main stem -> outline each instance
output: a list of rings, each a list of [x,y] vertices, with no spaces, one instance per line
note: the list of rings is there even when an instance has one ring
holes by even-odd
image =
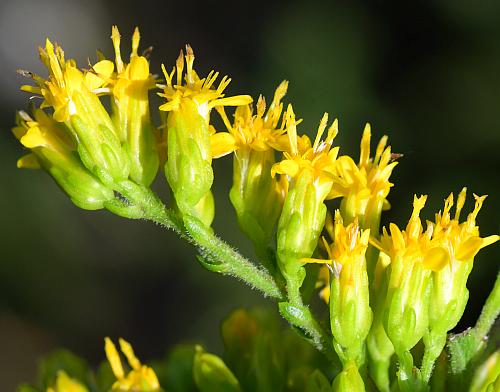
[[[191,217],[181,217],[172,210],[166,208],[162,201],[149,189],[128,182],[123,184],[121,192],[130,202],[138,206],[142,211],[142,218],[152,221],[168,229],[173,229],[184,239],[195,245],[203,256],[216,263],[223,265],[222,272],[239,278],[252,287],[263,292],[265,296],[281,300],[283,296],[273,277],[264,269],[257,266],[245,258],[214,234],[211,228],[208,228],[195,218]]]

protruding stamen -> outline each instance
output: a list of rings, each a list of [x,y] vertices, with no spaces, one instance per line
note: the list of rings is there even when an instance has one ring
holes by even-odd
[[[371,130],[371,127],[369,123],[367,123],[363,132],[360,145],[360,155],[359,166],[365,166],[369,163],[370,155]]]
[[[115,53],[115,61],[118,74],[119,73],[123,72],[124,66],[121,56],[120,45],[121,37],[117,26],[112,26],[112,33],[111,38],[112,40]]]
[[[182,78],[184,66],[184,55],[182,49],[176,61],[177,83],[178,86],[182,85]]]
[[[320,144],[321,138],[325,129],[327,125],[328,119],[328,113],[325,112],[322,118],[318,127],[317,134],[314,142],[313,147],[314,152],[317,152]]]
[[[135,27],[134,32],[132,38],[132,48],[131,57],[139,55],[138,54],[138,50],[140,39],[140,35],[139,28],[137,27]]]
[[[119,354],[113,342],[107,337],[105,339],[105,350],[106,356],[111,366],[113,373],[118,380],[124,379],[124,372],[120,358]]]

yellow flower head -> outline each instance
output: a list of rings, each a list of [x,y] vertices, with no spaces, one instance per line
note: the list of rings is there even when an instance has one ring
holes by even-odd
[[[366,124],[361,141],[359,162],[357,165],[351,157],[347,156],[343,156],[339,157],[337,167],[338,177],[328,197],[329,199],[339,197],[343,197],[348,199],[349,208],[353,209],[353,215],[360,215],[371,216],[379,203],[382,203],[383,209],[388,209],[390,206],[386,198],[393,184],[389,182],[389,178],[393,170],[398,163],[393,161],[394,156],[391,152],[391,147],[387,145],[387,136],[382,137],[379,142],[374,157],[370,157],[371,128],[369,124]]]
[[[474,210],[469,214],[465,222],[459,223],[461,211],[465,203],[466,195],[466,188],[463,189],[458,196],[454,218],[451,218],[450,211],[454,204],[454,199],[452,192],[445,201],[443,211],[436,214],[434,223],[428,221],[428,225],[433,228],[433,242],[440,245],[446,249],[450,256],[450,262],[455,260],[463,262],[471,261],[479,251],[482,248],[498,241],[500,237],[497,235],[492,235],[485,238],[479,237],[479,229],[476,225],[476,218],[481,208],[486,196],[478,196],[474,194],[475,202]]]
[[[273,100],[266,113],[266,103],[265,99],[261,94],[257,102],[255,115],[253,115],[251,105],[239,106],[235,112],[233,125],[232,126],[222,106],[216,108],[220,114],[229,133],[225,132],[220,132],[212,135],[211,140],[213,157],[219,157],[243,148],[248,148],[253,150],[262,152],[274,149],[281,151],[286,150],[288,142],[286,136],[285,118],[280,122],[283,106],[281,100],[286,93],[288,86],[288,81],[283,81],[278,87],[275,92]]]
[[[132,370],[127,374],[125,374],[119,354],[114,344],[109,338],[105,338],[105,352],[114,374],[117,380],[112,387],[112,391],[120,392],[124,392],[128,391],[133,392],[151,392],[160,390],[160,386],[155,372],[150,368],[142,364],[136,357],[130,344],[123,339],[119,339],[120,349],[125,356]]]
[[[40,59],[47,68],[50,76],[46,79],[34,74],[22,71],[23,74],[28,75],[34,80],[37,86],[25,85],[21,87],[21,90],[43,96],[45,98],[40,108],[53,107],[54,111],[53,117],[57,121],[62,122],[68,120],[70,115],[74,114],[76,110],[74,99],[75,94],[80,92],[89,88],[82,72],[78,69],[74,60],[65,60],[64,53],[61,47],[57,44],[54,46],[48,38],[46,41],[45,48],[39,47]]]
[[[382,252],[387,255],[392,259],[396,257],[402,257],[406,263],[417,262],[422,263],[423,269],[436,271],[441,269],[447,263],[449,259],[447,252],[441,246],[436,246],[432,241],[433,229],[432,225],[428,225],[424,233],[420,217],[420,212],[423,208],[427,199],[427,195],[418,197],[415,195],[413,203],[413,211],[405,230],[400,230],[397,225],[391,223],[389,227],[389,233],[384,226],[382,237],[380,242],[373,238],[369,241]]]
[[[335,211],[335,223],[332,222],[331,215],[327,216],[325,227],[333,242],[329,243],[323,236],[322,241],[323,247],[327,254],[327,259],[306,258],[301,261],[308,263],[323,263],[328,269],[323,268],[320,272],[319,282],[318,286],[323,287],[319,294],[328,303],[330,293],[329,275],[328,270],[332,271],[337,278],[340,276],[342,271],[350,273],[342,275],[343,283],[352,286],[356,285],[357,280],[353,273],[359,269],[354,264],[364,263],[365,254],[369,243],[370,229],[361,230],[357,221],[345,226],[339,210]]]
[[[224,97],[224,90],[232,80],[226,76],[223,77],[216,89],[214,85],[219,73],[212,70],[206,78],[200,79],[193,67],[195,57],[192,48],[186,44],[186,55],[181,51],[175,66],[169,74],[164,65],[161,66],[166,80],[166,85],[164,89],[164,93],[159,95],[167,99],[168,102],[160,106],[160,110],[165,111],[176,111],[180,109],[184,100],[188,100],[192,102],[196,105],[198,112],[204,119],[208,121],[211,109],[218,106],[237,106],[249,104],[253,99],[247,95],[241,95],[230,97]],[[184,68],[186,64],[186,71],[184,76]],[[174,74],[176,78],[174,81]]]
[[[325,113],[319,125],[314,143],[310,148],[303,148],[298,140],[296,127],[297,123],[291,104],[289,105],[286,114],[286,125],[289,141],[289,151],[284,151],[284,159],[273,166],[271,173],[274,177],[277,174],[286,175],[289,183],[305,172],[309,173],[315,187],[320,190],[319,194],[326,196],[330,191],[334,180],[336,161],[339,149],[339,147],[331,148],[333,140],[338,132],[338,123],[336,119],[329,128],[326,139],[320,140],[326,128],[329,114]]]
[[[22,111],[18,113],[18,125],[11,130],[24,147],[34,150],[35,154],[31,153],[19,159],[17,165],[20,168],[38,168],[39,164],[36,155],[36,151],[43,149],[49,149],[57,153],[61,156],[66,156],[71,151],[76,150],[76,146],[74,141],[63,125],[55,121],[41,109],[34,110],[34,119],[29,116],[26,112]]]
[[[115,62],[106,59],[102,59],[92,66],[91,70],[85,73],[86,82],[92,91],[99,94],[104,93],[112,93],[119,100],[129,96],[134,96],[134,91],[141,93],[155,87],[155,78],[150,74],[148,60],[143,56],[138,56],[138,49],[140,41],[140,32],[136,26],[132,38],[132,49],[130,55],[130,61],[128,64],[123,62],[120,49],[121,37],[117,26],[113,26],[111,37],[115,53]]]

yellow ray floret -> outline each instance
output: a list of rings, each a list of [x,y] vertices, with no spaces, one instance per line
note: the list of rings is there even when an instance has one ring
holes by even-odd
[[[41,109],[34,110],[34,120],[25,112],[21,110],[18,114],[17,126],[12,129],[13,133],[23,146],[36,152],[24,156],[18,160],[17,164],[18,168],[40,168],[35,153],[41,149],[49,149],[63,156],[70,154],[70,152],[76,150],[76,146],[74,141],[63,125],[55,121]]]
[[[191,100],[196,104],[199,113],[203,118],[207,119],[211,109],[218,106],[237,106],[249,104],[253,99],[247,95],[241,95],[230,97],[225,97],[224,91],[232,79],[224,76],[215,89],[214,85],[219,73],[212,70],[205,78],[201,79],[196,72],[193,67],[195,57],[191,47],[187,44],[185,56],[181,50],[175,66],[169,74],[164,65],[161,66],[166,80],[166,84],[163,94],[158,94],[167,99],[168,102],[160,106],[160,110],[165,111],[174,111],[179,110],[183,99],[187,99]],[[186,65],[186,73],[183,72]]]
[[[468,216],[465,222],[459,223],[460,213],[465,202],[466,191],[465,187],[459,195],[454,219],[451,218],[450,210],[453,205],[453,193],[446,199],[443,211],[436,214],[435,222],[427,222],[427,227],[425,233],[418,214],[425,204],[426,196],[415,197],[413,214],[405,230],[401,231],[396,225],[391,223],[389,227],[390,235],[385,228],[380,242],[375,239],[371,238],[371,243],[392,258],[398,255],[408,258],[415,258],[423,263],[425,268],[437,271],[456,261],[465,262],[471,261],[480,249],[499,240],[500,236],[494,235],[484,238],[479,237],[479,230],[476,225],[475,220],[485,198],[474,195],[476,201],[474,210]]]
[[[351,224],[344,226],[343,220],[338,209],[335,213],[335,225],[331,219],[331,215],[328,215],[326,224],[325,226],[333,242],[329,243],[323,236],[322,240],[322,244],[327,254],[328,259],[303,258],[301,262],[310,263],[320,263],[325,265],[338,278],[345,265],[363,262],[370,237],[370,229],[362,230],[356,220]],[[320,274],[318,287],[322,287],[320,295],[327,303],[329,298],[329,287],[330,275],[326,269],[323,269]],[[355,285],[356,281],[356,276],[351,276],[343,281],[350,285]],[[350,272],[358,270],[355,268],[349,268]]]
[[[451,218],[450,211],[454,204],[454,198],[452,192],[445,201],[443,211],[436,214],[435,221],[427,224],[433,227],[433,241],[442,246],[449,252],[451,261],[457,260],[463,262],[469,261],[473,259],[480,249],[493,243],[499,240],[499,235],[493,235],[483,238],[479,237],[479,229],[476,225],[476,219],[484,201],[487,196],[478,196],[474,194],[475,202],[474,210],[468,215],[466,221],[459,223],[461,211],[465,203],[466,195],[466,188],[463,188],[459,195],[458,195],[454,218]]]
[[[274,165],[272,169],[272,175],[280,174],[285,175],[291,181],[304,171],[309,172],[312,176],[315,186],[319,188],[327,187],[329,193],[336,169],[335,168],[339,147],[331,148],[334,139],[338,132],[338,123],[336,119],[329,128],[325,140],[321,140],[323,134],[327,126],[328,118],[328,114],[325,113],[319,125],[316,137],[313,146],[306,149],[301,148],[296,128],[297,122],[291,105],[289,104],[286,115],[286,125],[289,142],[289,151],[284,151],[284,159],[280,162]]]
[[[424,195],[419,197],[415,196],[413,203],[413,211],[405,230],[400,230],[397,225],[391,223],[389,226],[389,231],[384,227],[380,242],[373,238],[369,239],[372,244],[392,259],[396,257],[401,257],[408,263],[419,262],[426,269],[435,271],[443,268],[449,260],[449,256],[441,247],[437,247],[431,242],[432,238],[433,230],[432,226],[427,226],[427,230],[424,232],[420,217],[420,212],[425,205],[428,196]]]
[[[91,69],[85,73],[86,82],[92,91],[99,94],[106,93],[112,93],[119,101],[127,96],[134,96],[134,91],[137,90],[143,91],[155,87],[155,78],[150,74],[149,67],[149,63],[145,56],[138,56],[138,49],[140,41],[140,32],[136,26],[132,38],[132,49],[130,55],[130,62],[125,64],[122,58],[120,46],[121,42],[121,36],[117,26],[113,26],[111,37],[115,53],[115,59],[114,63],[107,59],[103,59],[93,65]]]
[[[264,97],[260,96],[257,102],[255,115],[253,115],[253,109],[251,105],[239,106],[236,110],[233,124],[231,124],[222,106],[216,108],[223,120],[225,125],[229,132],[220,132],[216,133],[211,136],[212,153],[215,158],[219,157],[243,148],[248,148],[257,151],[267,151],[273,149],[280,151],[286,150],[288,143],[286,136],[285,117],[280,121],[283,109],[282,99],[286,93],[288,86],[288,81],[283,81],[278,87],[275,92],[273,100],[266,113],[266,102]]]
[[[45,48],[39,47],[39,52],[41,60],[47,68],[49,72],[49,77],[45,79],[37,75],[23,71],[22,73],[31,77],[38,86],[23,85],[21,90],[43,96],[44,100],[40,108],[53,107],[54,111],[53,118],[57,121],[62,122],[68,120],[70,115],[74,114],[76,110],[74,100],[74,95],[82,90],[89,88],[82,72],[77,68],[74,60],[65,60],[64,53],[61,47],[57,45],[53,45],[49,39],[46,40]]]
[[[345,197],[354,197],[357,212],[364,211],[370,199],[379,198],[383,200],[385,209],[390,208],[386,198],[393,184],[389,182],[389,178],[397,162],[393,161],[394,154],[391,154],[391,147],[387,145],[387,136],[383,136],[380,140],[376,149],[374,158],[370,157],[371,128],[368,123],[364,130],[361,142],[359,163],[357,165],[352,158],[348,156],[343,156],[339,157],[337,167],[338,177],[328,198]]]
[[[136,357],[130,344],[123,339],[119,338],[120,348],[125,356],[132,370],[126,375],[119,354],[114,344],[109,338],[105,338],[105,350],[107,358],[111,366],[113,373],[117,380],[112,387],[112,391],[156,391],[161,389],[155,372],[150,368],[142,364]]]

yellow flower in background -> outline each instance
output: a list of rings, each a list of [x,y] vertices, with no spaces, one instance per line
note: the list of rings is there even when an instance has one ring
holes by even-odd
[[[114,344],[109,338],[105,338],[105,350],[107,358],[111,366],[113,373],[117,380],[112,387],[112,392],[150,392],[159,391],[160,387],[158,379],[153,369],[142,364],[136,357],[130,344],[123,339],[119,338],[120,349],[125,356],[132,370],[126,374],[125,373],[119,354]]]
[[[390,205],[386,199],[393,184],[389,182],[389,178],[397,162],[393,161],[394,156],[391,152],[391,147],[387,145],[387,135],[381,138],[376,149],[374,158],[370,156],[371,128],[368,123],[364,130],[360,147],[360,158],[357,165],[350,156],[342,156],[338,158],[337,169],[338,176],[328,198],[343,197],[341,210],[345,219],[350,222],[357,216],[361,227],[371,228],[374,235],[378,230],[381,211],[388,209]]]
[[[160,106],[160,111],[173,111],[182,110],[182,106],[188,101],[193,102],[196,106],[198,114],[208,121],[211,109],[218,106],[237,106],[249,104],[253,99],[247,95],[241,95],[229,97],[225,97],[223,92],[232,80],[225,75],[215,89],[214,85],[219,73],[212,70],[206,78],[200,79],[193,67],[195,57],[191,47],[187,44],[185,57],[182,50],[176,62],[176,65],[169,74],[164,65],[161,66],[166,80],[166,85],[163,93],[159,95],[167,99],[168,102]],[[184,67],[186,64],[186,71],[184,76]],[[174,74],[176,78],[174,81]]]
[[[88,392],[87,388],[75,379],[71,378],[63,371],[58,371],[56,381],[54,386],[47,389],[47,392]]]

